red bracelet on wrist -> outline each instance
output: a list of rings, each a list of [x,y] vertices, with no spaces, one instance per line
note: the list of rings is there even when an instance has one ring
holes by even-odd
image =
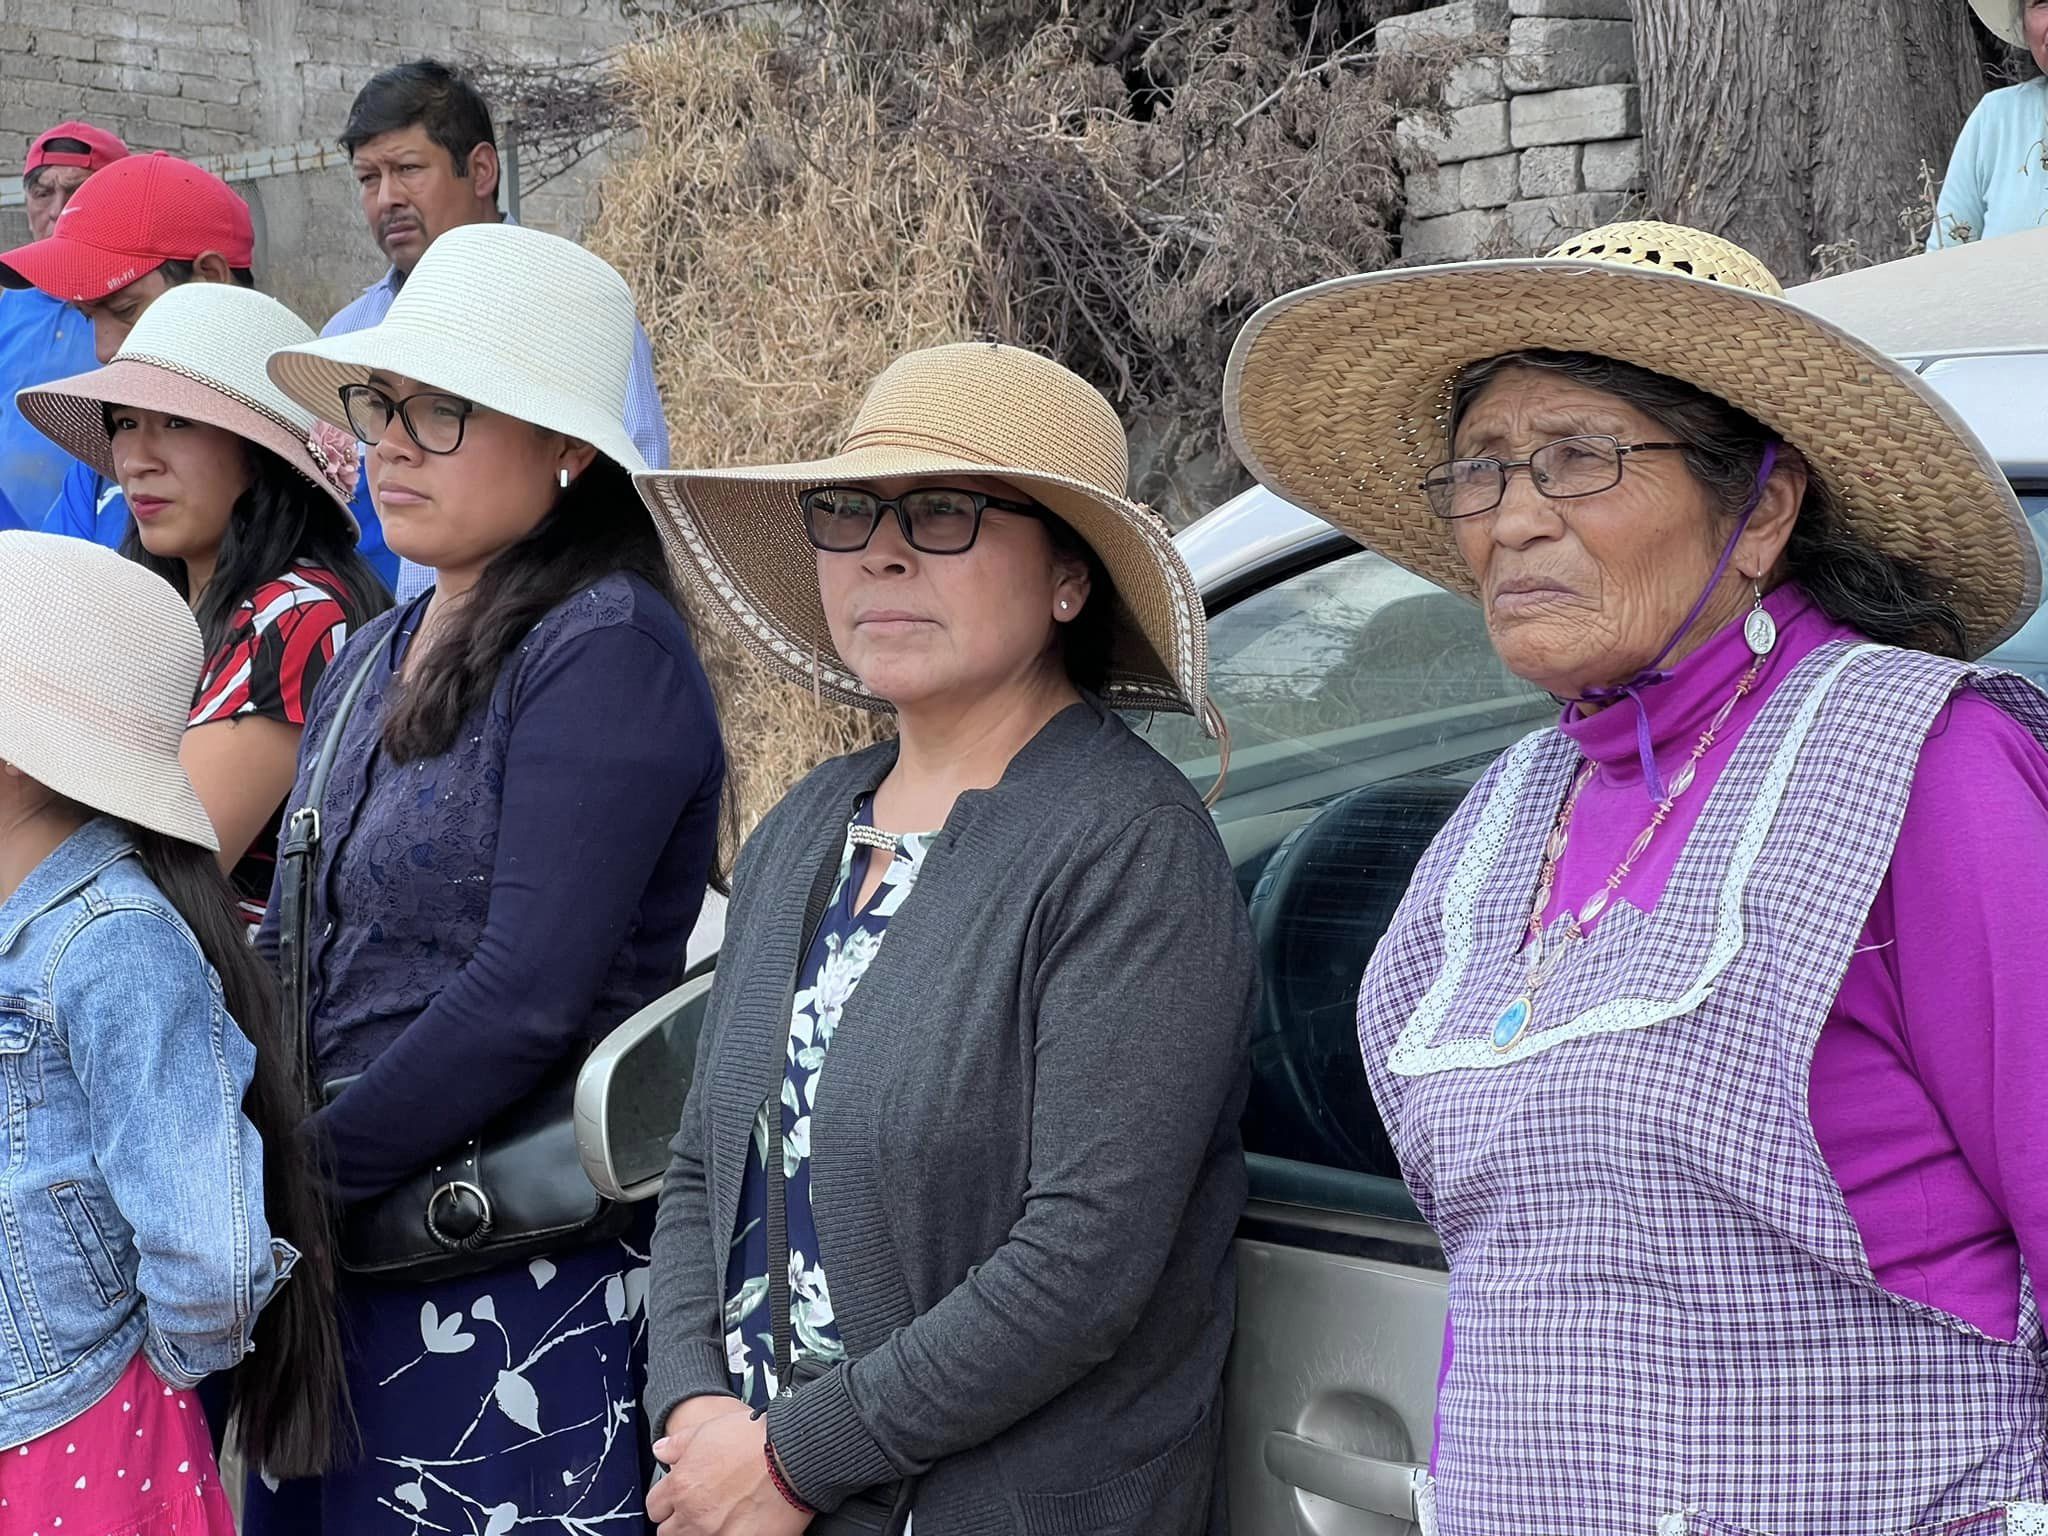
[[[799,1512],[807,1516],[815,1516],[817,1511],[806,1504],[796,1494],[783,1473],[777,1461],[772,1445],[764,1442],[764,1458],[769,1476],[774,1487],[784,1500]]]

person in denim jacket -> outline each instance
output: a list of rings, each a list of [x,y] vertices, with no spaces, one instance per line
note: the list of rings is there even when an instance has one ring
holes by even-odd
[[[203,657],[195,619],[162,578],[84,541],[21,532],[0,535],[0,1181],[0,1530],[233,1534],[203,1414],[188,1391],[207,1376],[233,1370],[234,1419],[253,1462],[290,1472],[323,1465],[341,1407],[322,1217],[293,1134],[294,1090],[275,1046],[276,1005],[214,860],[215,834],[179,762],[180,740]]]

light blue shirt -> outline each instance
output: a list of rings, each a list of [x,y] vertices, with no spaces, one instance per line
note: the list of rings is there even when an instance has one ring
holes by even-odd
[[[76,310],[34,288],[0,292],[0,529],[39,527],[77,460],[25,419],[15,404],[16,391],[96,369],[92,324]]]
[[[669,436],[654,376],[654,362],[650,339],[637,321],[625,402],[625,427],[629,437],[651,468],[666,469],[669,463]],[[362,330],[383,322],[403,284],[402,278],[395,267],[330,319],[320,334],[330,337]],[[433,571],[401,559],[396,587],[397,598],[402,604],[434,584]],[[360,475],[356,499],[359,518],[369,503],[368,475]],[[505,215],[504,222],[515,222]]]
[[[1986,93],[1972,113],[1954,147],[1927,244],[1928,250],[2025,231],[2048,223],[2048,78],[2040,78]]]

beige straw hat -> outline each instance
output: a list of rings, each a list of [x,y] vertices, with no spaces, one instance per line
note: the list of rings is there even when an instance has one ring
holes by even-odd
[[[1161,517],[1126,498],[1129,448],[1115,411],[1097,390],[1061,365],[1016,347],[967,342],[912,351],[895,361],[872,384],[837,456],[813,461],[734,469],[650,472],[636,477],[679,567],[705,608],[724,617],[751,652],[784,675],[843,704],[887,710],[840,658],[832,643],[819,595],[815,553],[804,530],[798,497],[818,484],[912,477],[983,476],[1003,480],[1065,520],[1098,556],[1112,581],[1114,607],[1107,701],[1115,707],[1206,715],[1206,631],[1200,594]]]
[[[331,423],[347,428],[339,390],[366,381],[373,371],[397,374],[519,420],[581,440],[633,473],[647,468],[624,428],[628,379],[638,330],[633,298],[623,278],[602,259],[561,237],[508,223],[461,225],[436,238],[406,280],[383,321],[364,330],[287,347],[270,357],[269,375],[284,392]]]
[[[1420,482],[1449,452],[1448,420],[1453,381],[1471,363],[1522,350],[1582,351],[1624,361],[1691,384],[1747,412],[1797,449],[1836,497],[1850,530],[1879,550],[1927,569],[1964,620],[1972,657],[2010,637],[2040,600],[2040,560],[2018,504],[1994,458],[1934,391],[1877,349],[1786,300],[1768,269],[1740,247],[1694,229],[1642,221],[1607,226],[1567,242],[1545,257],[1397,270],[1331,280],[1284,296],[1258,311],[1236,339],[1223,384],[1226,425],[1240,457],[1261,482],[1408,569],[1467,597],[1475,591],[1448,524],[1431,513]]]
[[[100,369],[20,391],[16,398],[20,412],[42,432],[111,481],[117,478],[104,413],[108,404],[157,411],[217,426],[276,454],[347,512],[355,468],[352,439],[338,454],[311,412],[284,396],[269,379],[265,364],[272,350],[314,339],[312,328],[275,299],[233,284],[187,283],[167,291],[144,311],[111,363]]]
[[[217,836],[180,762],[180,748],[203,663],[201,634],[187,605],[164,579],[96,544],[65,536],[20,532],[0,533],[0,758],[46,788],[93,810],[218,852]]]
[[[2020,13],[2025,0],[1970,0],[1972,8],[1985,27],[2002,40],[2023,51],[2028,49]]]

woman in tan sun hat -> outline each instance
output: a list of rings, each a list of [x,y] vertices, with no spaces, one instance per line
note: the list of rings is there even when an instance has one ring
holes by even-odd
[[[767,815],[742,856],[704,1039],[663,1194],[653,1259],[648,1410],[670,1472],[648,1499],[661,1533],[904,1531],[926,1536],[1051,1528],[1180,1536],[1220,1529],[1217,1392],[1233,1319],[1232,1231],[1245,1194],[1239,1135],[1254,967],[1247,921],[1214,826],[1188,782],[1126,726],[1115,708],[1206,713],[1201,600],[1160,519],[1126,499],[1127,443],[1108,402],[1061,366],[1013,347],[969,343],[907,353],[874,382],[838,455],[809,463],[640,476],[698,599],[771,668],[834,699],[895,714],[897,741],[822,765]]]
[[[206,639],[207,664],[191,705],[184,760],[223,844],[222,855],[250,926],[260,923],[270,888],[280,814],[315,688],[350,633],[390,605],[389,593],[357,550],[357,528],[347,508],[354,472],[354,440],[327,430],[268,381],[264,366],[272,350],[313,339],[311,328],[274,299],[233,285],[191,284],[169,291],[138,320],[109,366],[20,392],[19,409],[45,434],[122,487],[131,515],[122,551],[184,592]]]
[[[1546,257],[1344,278],[1276,300],[1238,338],[1225,383],[1232,440],[1261,480],[1398,562],[1477,601],[1505,664],[1566,702],[1559,728],[1532,735],[1496,762],[1428,853],[1362,984],[1357,1014],[1363,1061],[1407,1180],[1450,1259],[1450,1320],[1425,1530],[1741,1533],[2048,1528],[2043,1327],[2029,1276],[2048,1272],[2048,996],[2031,979],[2048,938],[2048,700],[2018,678],[1969,664],[2015,629],[2039,599],[2039,561],[2015,500],[1984,448],[1907,369],[1782,299],[1770,274],[1740,248],[1688,228],[1630,223],[1587,234]]]
[[[380,324],[279,350],[268,371],[286,395],[365,442],[365,470],[392,549],[437,572],[437,585],[367,625],[315,705],[290,802],[287,855],[258,945],[294,991],[324,1106],[312,1122],[343,1209],[341,1303],[361,1454],[317,1481],[248,1483],[244,1536],[335,1536],[527,1525],[618,1530],[630,1525],[655,1469],[636,1405],[644,1377],[646,1245],[653,1214],[643,1206],[600,1208],[574,1157],[568,1090],[593,1044],[674,985],[714,867],[725,758],[710,693],[653,524],[629,477],[644,465],[623,423],[638,326],[626,281],[601,259],[556,235],[494,224],[461,226],[433,240]]]
[[[344,1419],[324,1202],[297,1136],[299,1099],[278,1034],[276,995],[237,918],[210,823],[178,756],[203,651],[194,617],[164,581],[100,547],[67,537],[17,532],[0,535],[0,1088],[8,1109],[0,1133],[10,1351],[0,1352],[0,1530],[234,1533],[205,1418],[190,1390],[203,1378],[228,1372],[233,1424],[251,1461],[288,1473],[321,1469]]]

